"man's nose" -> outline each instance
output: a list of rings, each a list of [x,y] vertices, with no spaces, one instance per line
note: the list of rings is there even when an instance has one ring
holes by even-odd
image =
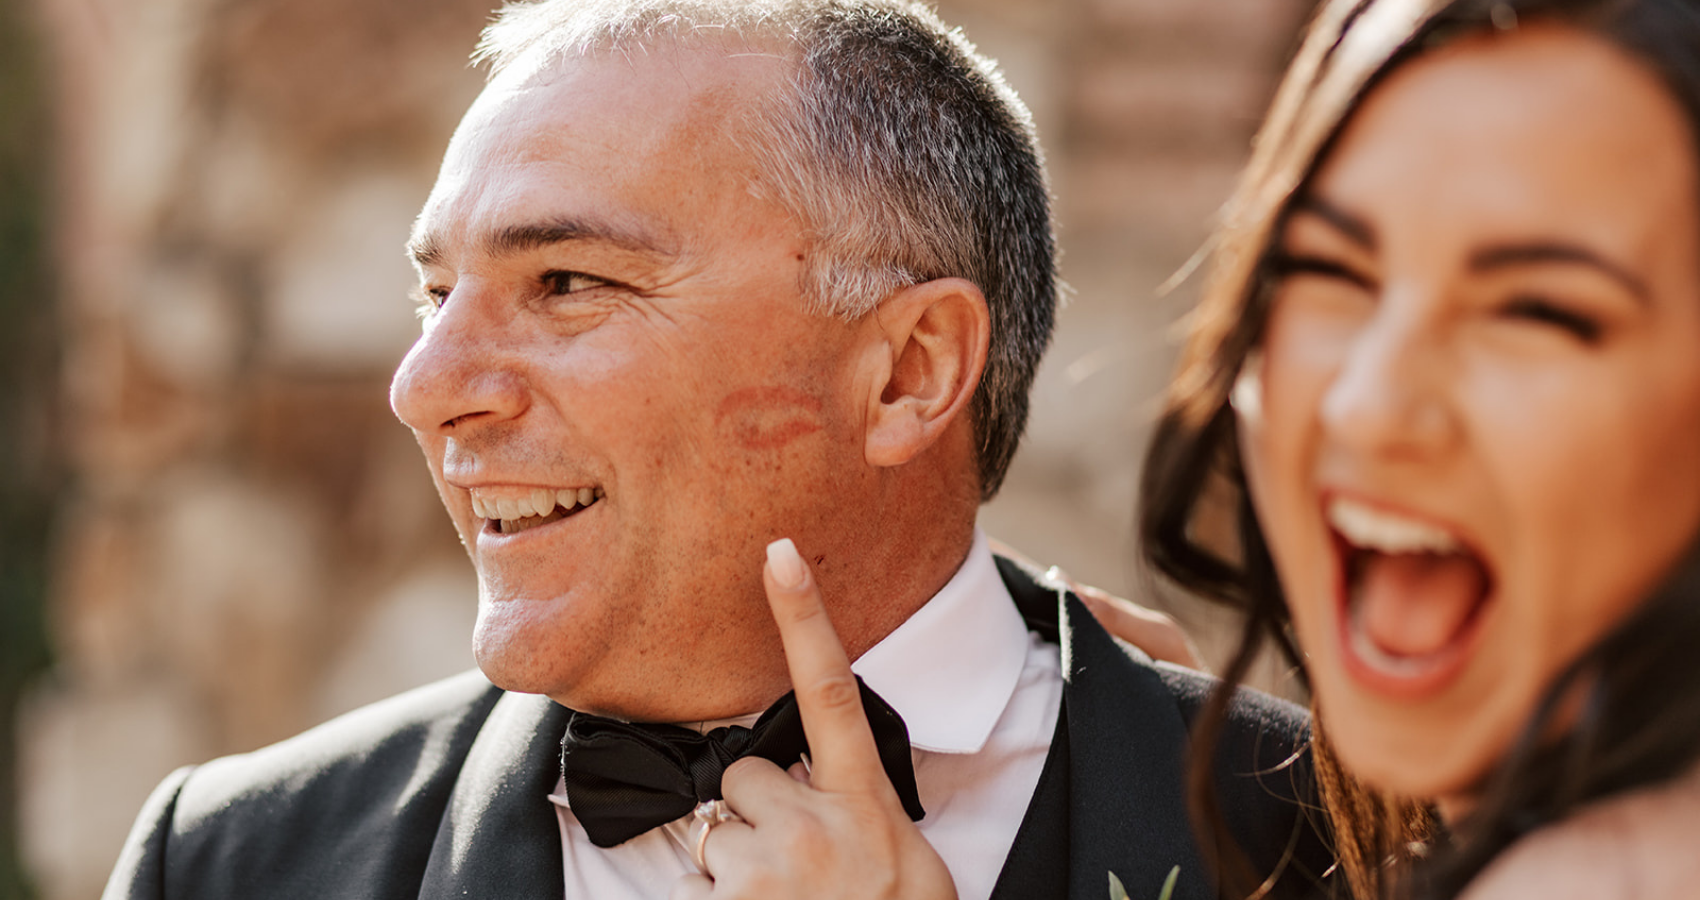
[[[1457,412],[1449,392],[1453,366],[1440,325],[1415,314],[1401,310],[1384,298],[1379,311],[1353,339],[1323,398],[1320,416],[1331,440],[1360,452],[1392,456],[1419,457],[1444,450],[1461,432]]]
[[[522,414],[529,400],[523,372],[512,341],[505,338],[503,320],[489,298],[479,296],[475,285],[462,285],[426,322],[423,333],[398,367],[390,389],[391,408],[400,420],[421,435],[451,436],[469,426],[504,421]]]

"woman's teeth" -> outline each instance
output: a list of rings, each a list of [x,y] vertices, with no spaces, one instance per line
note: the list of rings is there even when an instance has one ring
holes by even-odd
[[[1455,536],[1440,527],[1387,512],[1344,498],[1334,498],[1326,509],[1328,523],[1348,542],[1357,548],[1387,553],[1423,553],[1444,554],[1460,552],[1464,549]]]
[[[471,505],[474,515],[487,520],[495,520],[500,533],[509,534],[568,515],[577,507],[587,507],[605,495],[600,488],[583,487],[563,489],[536,488],[518,495],[498,496],[481,495],[476,491],[471,494]]]

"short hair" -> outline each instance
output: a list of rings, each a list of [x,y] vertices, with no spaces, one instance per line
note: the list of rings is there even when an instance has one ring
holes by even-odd
[[[747,134],[762,185],[804,226],[811,238],[801,293],[817,312],[851,318],[867,314],[896,289],[939,278],[961,277],[977,285],[987,298],[991,321],[989,357],[969,410],[976,437],[981,501],[996,495],[1025,426],[1033,377],[1053,330],[1059,287],[1049,191],[1031,115],[989,59],[923,5],[907,0],[539,0],[505,6],[484,33],[476,58],[491,61],[493,77],[523,57],[547,60],[645,46],[659,37],[690,39],[706,34],[728,35],[793,54],[799,63],[789,93],[766,106]]]

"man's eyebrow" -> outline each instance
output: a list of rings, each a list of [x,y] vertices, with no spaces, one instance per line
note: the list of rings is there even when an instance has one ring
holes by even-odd
[[[507,226],[489,234],[483,240],[483,251],[494,256],[504,256],[562,243],[578,241],[602,242],[633,252],[662,256],[676,255],[650,234],[639,229],[621,227],[605,221],[574,218],[561,218],[539,222],[523,223]],[[414,236],[408,243],[408,254],[415,264],[423,268],[440,263],[444,255],[441,242],[435,234],[428,232]]]
[[[570,241],[593,241],[607,243],[629,251],[658,255],[674,255],[661,246],[659,241],[641,230],[621,227],[605,221],[573,218],[563,218],[536,223],[524,223],[506,227],[490,235],[485,242],[485,250],[493,255],[507,255]]]
[[[408,256],[417,267],[422,268],[430,267],[440,262],[443,255],[439,241],[434,234],[426,233],[416,233],[407,242],[406,249]]]
[[[1323,219],[1350,240],[1366,250],[1374,251],[1378,243],[1374,229],[1363,219],[1329,202],[1313,193],[1306,193],[1298,198],[1291,208],[1290,214],[1309,213]]]
[[[1535,241],[1531,242],[1487,246],[1472,253],[1467,264],[1472,272],[1482,273],[1502,268],[1534,264],[1555,263],[1579,265],[1593,269],[1621,285],[1638,301],[1644,304],[1650,302],[1650,294],[1644,281],[1627,268],[1586,247],[1560,241]]]

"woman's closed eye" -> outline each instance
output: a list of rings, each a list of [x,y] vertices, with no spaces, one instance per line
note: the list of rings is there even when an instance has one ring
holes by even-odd
[[[1602,325],[1596,318],[1557,301],[1538,295],[1519,295],[1506,302],[1500,309],[1500,315],[1558,329],[1586,344],[1597,343],[1603,331]]]
[[[1271,261],[1271,269],[1278,280],[1285,280],[1298,276],[1317,276],[1341,281],[1368,291],[1376,289],[1372,278],[1340,259],[1324,255],[1294,253],[1283,251],[1277,253]]]

